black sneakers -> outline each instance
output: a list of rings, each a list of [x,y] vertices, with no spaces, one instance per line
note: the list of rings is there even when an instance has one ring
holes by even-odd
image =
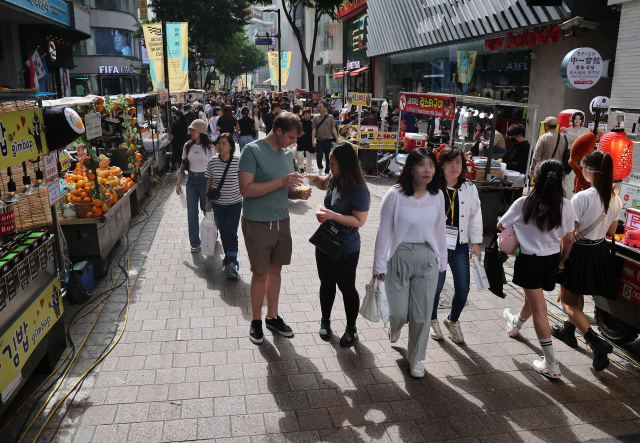
[[[283,336],[287,337],[291,337],[294,335],[292,329],[284,323],[284,321],[281,316],[277,316],[271,319],[265,318],[266,327],[271,330],[278,333]]]
[[[262,325],[262,320],[252,320],[250,330],[250,340],[255,344],[260,344],[264,341],[264,337]]]
[[[330,327],[330,323],[331,323],[329,319],[321,319],[320,329],[319,333],[320,337],[324,340],[330,339],[332,335],[332,331]]]
[[[350,347],[354,345],[356,340],[358,336],[356,327],[351,326],[347,326],[344,334],[340,340],[340,345]]]

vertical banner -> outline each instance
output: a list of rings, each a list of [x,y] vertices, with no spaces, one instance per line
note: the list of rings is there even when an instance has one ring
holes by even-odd
[[[277,87],[278,81],[278,71],[277,71],[279,63],[278,58],[278,51],[268,51],[268,61],[269,71],[271,83],[274,87]]]
[[[219,92],[219,80],[215,79],[217,80],[214,80],[214,90],[217,92]]]
[[[153,87],[153,91],[156,92],[158,88],[164,88],[164,67],[162,35],[162,26],[159,22],[155,24],[146,24],[142,25],[149,63],[151,79]]]
[[[238,78],[237,83],[237,89],[239,93],[242,90],[243,84],[242,76]]]
[[[246,77],[246,86],[248,89],[252,89],[252,75],[248,74]]]
[[[169,79],[169,87],[171,91],[186,91],[189,89],[188,74],[188,23],[184,22],[174,22],[170,23],[166,23],[167,39],[167,44]]]
[[[148,19],[148,13],[147,0],[139,0],[139,7],[140,15],[140,19]]]
[[[292,51],[282,51],[281,67],[282,73],[281,75],[282,79],[282,86],[286,86],[290,72],[291,58]]]
[[[268,54],[268,63],[271,81],[272,85],[276,87],[278,86],[278,65],[280,65],[281,73],[282,86],[286,86],[290,72],[291,58],[292,51],[281,51],[282,57],[280,61],[278,61],[278,51],[269,51]]]

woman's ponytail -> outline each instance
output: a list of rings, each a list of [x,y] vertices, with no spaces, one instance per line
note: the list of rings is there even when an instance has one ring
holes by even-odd
[[[588,154],[582,159],[581,164],[583,168],[587,168],[592,172],[593,176],[592,186],[596,189],[605,209],[605,213],[608,212],[613,193],[613,160],[610,154],[598,150],[594,150]]]

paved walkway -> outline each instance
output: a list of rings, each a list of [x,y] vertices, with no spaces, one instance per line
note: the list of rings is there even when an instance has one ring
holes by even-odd
[[[220,248],[213,259],[189,252],[185,195],[173,194],[153,219],[158,231],[146,237],[134,252],[133,298],[125,332],[119,344],[85,383],[54,441],[93,442],[137,442],[210,441],[267,442],[440,441],[490,442],[535,441],[567,442],[625,436],[627,442],[640,440],[640,378],[615,365],[600,374],[591,370],[590,353],[581,342],[578,351],[554,341],[563,376],[562,380],[550,381],[531,370],[531,362],[541,353],[530,321],[522,330],[520,339],[508,338],[501,313],[505,307],[516,308],[520,303],[512,294],[503,300],[489,293],[472,291],[461,318],[467,343],[458,346],[450,340],[430,341],[425,364],[427,375],[422,381],[411,378],[404,358],[407,338],[406,329],[396,345],[391,345],[381,325],[358,319],[359,341],[356,347],[345,349],[338,345],[345,317],[341,299],[337,299],[332,318],[337,337],[327,344],[318,337],[320,313],[314,251],[308,239],[317,227],[311,202],[290,202],[294,245],[293,263],[283,270],[280,313],[296,334],[291,340],[266,332],[264,345],[254,346],[248,339],[250,313],[248,264],[243,240],[240,247],[241,281],[233,282],[223,279]],[[358,280],[363,297],[365,284],[370,279],[380,199],[373,197],[369,218],[364,228]],[[123,305],[123,292],[104,307],[112,322]],[[94,340],[110,340],[113,334],[107,321]],[[81,374],[88,367],[91,355],[87,355],[73,374]],[[12,436],[18,431],[13,425],[5,435]],[[53,433],[51,428],[42,441],[49,441]],[[81,323],[78,332],[88,329],[87,323]],[[317,189],[313,200],[321,201]]]

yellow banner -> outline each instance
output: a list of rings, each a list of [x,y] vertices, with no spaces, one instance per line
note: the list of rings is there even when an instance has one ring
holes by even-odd
[[[164,88],[164,69],[163,46],[162,25],[159,23],[155,24],[142,24],[146,48],[148,54],[151,80],[153,87],[153,91],[156,92],[158,88]]]
[[[24,312],[5,333],[0,339],[0,391],[4,391],[13,381],[17,387],[18,382],[16,378],[35,348],[63,314],[63,304],[61,294],[60,282],[57,278]],[[6,276],[0,279],[0,289],[3,293],[2,297],[6,297],[7,290]],[[9,397],[12,392],[3,393],[3,397]]]
[[[284,87],[287,83],[290,71],[291,59],[292,51],[282,51],[282,59],[283,60],[279,61],[278,56],[278,51],[269,51],[268,54],[268,63],[271,81],[271,84],[276,87],[278,86],[278,65],[280,65],[281,72],[280,72],[282,84]]]
[[[0,113],[0,170],[11,166],[48,153],[47,143],[43,130],[43,115],[41,109],[28,110]],[[78,115],[68,107],[69,112],[65,112],[65,116],[73,130],[80,136],[84,131],[84,127]]]
[[[242,90],[243,85],[243,81],[242,77],[239,77],[237,83],[237,88],[239,92]]]
[[[169,81],[169,88],[170,92],[188,91],[189,87],[188,76],[188,23],[179,22],[175,23],[166,23]],[[143,31],[148,54],[151,78],[154,93],[159,88],[166,88],[164,70],[164,62],[163,41],[162,24],[147,24],[143,25]]]
[[[372,94],[370,93],[348,92],[348,102],[352,104],[350,105],[370,107],[372,103]]]

